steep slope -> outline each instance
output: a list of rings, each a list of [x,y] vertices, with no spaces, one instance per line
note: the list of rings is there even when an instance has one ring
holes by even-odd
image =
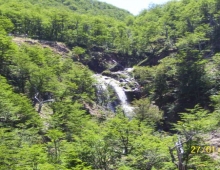
[[[145,11],[138,17],[129,16],[125,20],[108,12],[105,16],[100,9],[100,2],[90,1],[21,0],[0,0],[0,165],[0,169],[22,170],[27,169],[61,169],[65,170],[118,169],[136,170],[157,169],[165,170],[170,169],[220,169],[219,161],[213,159],[209,153],[213,150],[204,151],[199,149],[205,145],[210,149],[212,144],[218,146],[219,136],[214,130],[219,128],[220,122],[220,69],[219,38],[220,22],[219,17],[220,5],[219,0],[205,0],[197,1],[191,0],[173,1],[161,6],[155,6]],[[140,99],[134,101],[128,105],[127,95],[123,92],[140,87],[141,94]],[[132,83],[124,73],[116,71],[129,65],[133,66],[140,62],[139,66],[134,68],[131,74],[139,83]],[[106,103],[116,100],[114,91],[108,85],[114,89],[124,107],[114,108],[115,113],[105,109]],[[100,89],[96,88],[97,82],[93,77],[93,73],[87,66],[111,78],[100,76],[101,80]],[[129,120],[124,114],[128,108],[134,116]],[[214,131],[213,139],[207,141],[204,136]],[[115,81],[116,76],[121,83]],[[92,3],[95,8],[90,8]]]

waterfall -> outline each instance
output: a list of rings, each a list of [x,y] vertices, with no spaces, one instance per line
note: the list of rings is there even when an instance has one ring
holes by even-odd
[[[117,104],[113,101],[111,101],[108,88],[107,84],[99,77],[102,76],[97,74],[93,76],[97,79],[98,82],[96,86],[97,88],[97,94],[98,104],[99,104],[103,107],[105,107],[110,110],[114,112],[115,112],[114,104],[115,105]]]
[[[121,84],[120,79],[119,81],[110,77],[104,76],[99,74],[95,74],[94,76],[97,80],[99,84],[99,91],[100,93],[102,90],[102,94],[104,91],[107,92],[107,100],[109,100],[108,87],[109,85],[112,88],[117,95],[117,97],[120,101],[120,104],[124,112],[126,117],[131,118],[133,113],[133,107],[131,107],[127,100],[127,97],[124,88],[120,86]],[[117,74],[122,74],[126,71],[120,71],[122,72],[117,72]],[[111,107],[113,106],[108,106]],[[112,111],[112,108],[111,109]]]

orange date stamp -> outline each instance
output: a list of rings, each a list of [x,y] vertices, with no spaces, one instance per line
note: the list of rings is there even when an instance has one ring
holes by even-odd
[[[215,152],[220,153],[220,148],[216,146],[208,145],[201,146],[195,145],[196,146],[191,146],[191,150],[190,153],[192,154],[207,153],[205,154],[217,153]]]

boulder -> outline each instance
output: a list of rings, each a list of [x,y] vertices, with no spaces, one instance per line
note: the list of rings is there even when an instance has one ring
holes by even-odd
[[[110,71],[115,72],[124,70],[124,68],[121,64],[117,63],[116,65],[109,69]]]
[[[141,95],[141,92],[138,90],[132,90],[128,91],[130,90],[125,90],[125,91],[127,98],[128,102],[130,102],[134,100],[135,99],[140,99]]]

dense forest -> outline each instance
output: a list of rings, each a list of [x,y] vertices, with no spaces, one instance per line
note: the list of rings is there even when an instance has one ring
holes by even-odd
[[[96,0],[0,0],[0,170],[92,170],[186,170],[190,169],[199,170],[220,170],[219,154],[220,150],[220,24],[220,0],[174,0],[162,5],[151,5],[149,9],[144,10],[136,17],[126,11]],[[135,94],[129,100],[129,107],[132,107],[132,117],[127,116],[125,107],[121,107],[123,103],[117,91],[110,87],[100,90],[97,86],[99,79],[95,75],[103,76],[113,86],[120,88],[115,79],[123,83],[128,76],[132,76],[132,82],[124,83],[127,89],[138,89]],[[132,66],[132,71],[127,75],[124,69]],[[107,107],[109,102],[115,104],[112,110]]]

